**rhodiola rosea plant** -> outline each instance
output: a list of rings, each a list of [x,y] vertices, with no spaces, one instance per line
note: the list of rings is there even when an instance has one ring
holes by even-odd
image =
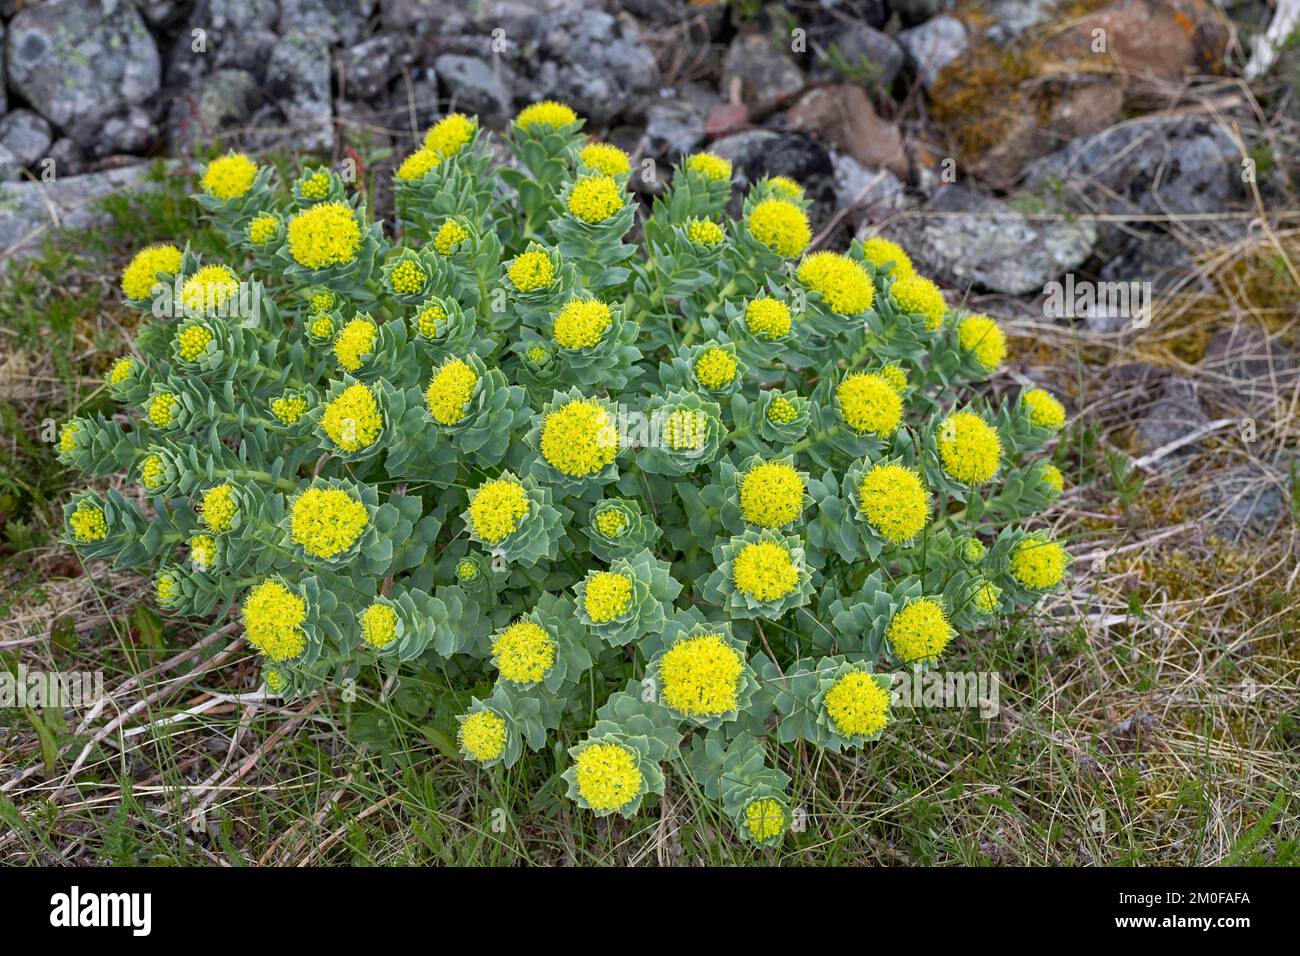
[[[203,261],[183,243],[141,249],[120,279],[125,300],[146,312],[131,350],[111,366],[106,385],[125,413],[70,419],[58,436],[61,459],[94,477],[126,473],[131,489],[77,492],[65,507],[66,541],[84,556],[151,573],[158,606],[179,617],[237,616],[269,693],[300,698],[367,674],[431,666],[479,694],[458,721],[462,755],[486,768],[511,768],[528,748],[558,755],[570,798],[593,813],[632,815],[663,791],[665,763],[690,774],[751,842],[777,843],[791,820],[788,776],[772,760],[777,746],[799,740],[834,751],[865,746],[889,730],[891,671],[935,666],[959,631],[977,640],[997,616],[1028,607],[1065,578],[1068,554],[1031,520],[1062,492],[1062,474],[1039,453],[1063,425],[1063,406],[1040,388],[994,403],[980,386],[1005,360],[1005,335],[990,317],[952,310],[899,246],[883,238],[855,241],[846,252],[812,251],[806,200],[798,184],[778,176],[752,185],[733,219],[730,163],[708,152],[686,156],[648,212],[629,193],[630,157],[614,146],[585,139],[580,119],[565,105],[543,101],[520,112],[504,136],[505,165],[473,118],[453,113],[437,123],[395,172],[396,224],[374,222],[360,193],[326,167],[308,167],[288,185],[241,153],[207,163],[195,199],[229,242],[221,261]]]

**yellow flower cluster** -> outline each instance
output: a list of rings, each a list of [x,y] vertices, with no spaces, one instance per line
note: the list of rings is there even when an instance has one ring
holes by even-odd
[[[943,295],[937,285],[930,280],[918,275],[913,274],[899,278],[890,286],[889,293],[892,300],[903,312],[921,315],[929,329],[937,329],[942,325],[947,308]]]
[[[515,118],[515,124],[524,130],[529,131],[542,128],[560,128],[578,121],[577,114],[565,104],[550,100],[545,100],[530,105],[522,110]]]
[[[323,170],[318,170],[302,180],[300,186],[300,192],[304,198],[314,201],[319,201],[324,199],[328,196],[331,182],[329,174]]]
[[[622,512],[615,509],[608,509],[597,515],[594,521],[595,526],[602,535],[612,538],[621,536],[624,531],[628,526],[628,519]]]
[[[615,146],[605,143],[591,143],[580,150],[579,157],[582,164],[609,176],[616,176],[629,173],[631,168],[630,158],[626,152]]]
[[[164,465],[162,460],[157,454],[146,457],[141,467],[141,479],[144,486],[148,489],[154,489],[160,487],[164,480]]]
[[[746,307],[745,318],[748,331],[757,337],[772,340],[783,338],[789,334],[792,326],[792,316],[787,304],[777,299],[764,296],[752,299]]]
[[[452,255],[458,245],[470,238],[470,232],[454,219],[448,219],[442,225],[434,238],[433,244],[436,251],[440,254],[446,256]]]
[[[409,257],[403,259],[395,266],[390,275],[390,281],[393,289],[397,294],[412,295],[417,294],[423,289],[427,279],[426,275],[415,260]]]
[[[299,265],[316,270],[349,263],[355,260],[362,243],[362,230],[355,212],[343,202],[335,201],[316,204],[298,213],[290,219],[288,226],[288,248],[292,257]]]
[[[279,227],[280,220],[276,216],[269,214],[264,214],[256,217],[249,222],[247,229],[247,234],[250,242],[255,245],[262,245],[274,238]]]
[[[730,162],[710,152],[698,152],[688,157],[685,165],[686,169],[712,181],[723,182],[730,181],[732,174],[732,166]]]
[[[567,208],[572,215],[581,220],[590,224],[601,224],[617,214],[624,206],[624,199],[622,191],[614,177],[602,174],[582,177],[574,184],[567,201]]]
[[[517,290],[525,293],[550,287],[554,280],[554,269],[550,258],[546,253],[539,251],[528,251],[516,257],[507,270],[508,277]]]
[[[201,181],[201,187],[211,196],[220,200],[227,201],[244,196],[253,186],[258,170],[256,165],[246,154],[233,152],[209,162],[205,169]]]
[[[436,151],[426,148],[420,148],[407,155],[399,166],[395,175],[399,180],[410,182],[421,180],[433,169],[441,165],[441,159]]]
[[[508,479],[498,479],[485,482],[472,496],[469,503],[470,523],[475,534],[490,545],[495,546],[517,530],[522,520],[528,515],[530,506],[525,489],[518,482]]]
[[[432,304],[422,309],[417,318],[418,333],[425,338],[436,339],[439,334],[439,324],[447,318],[445,310],[440,305]]]
[[[688,221],[686,231],[688,239],[692,244],[707,248],[711,248],[722,243],[725,237],[725,233],[720,225],[708,219],[693,218]]]
[[[978,314],[963,318],[958,327],[958,334],[961,347],[974,355],[977,362],[987,371],[996,370],[1003,362],[1007,353],[1006,339],[1004,333],[995,321],[987,316]]]
[[[1061,428],[1065,420],[1065,408],[1057,399],[1044,389],[1035,388],[1027,391],[1023,394],[1023,402],[1028,409],[1031,422],[1036,426],[1054,430]]]
[[[847,738],[875,735],[885,728],[890,721],[890,693],[876,681],[872,675],[862,671],[852,671],[840,677],[825,694],[824,706],[837,733]]]
[[[189,312],[206,313],[220,309],[233,297],[239,294],[239,279],[229,267],[222,265],[211,265],[203,267],[186,279],[181,288],[181,303]]]
[[[374,393],[366,385],[356,384],[347,388],[326,406],[321,418],[321,428],[337,447],[346,452],[355,452],[369,447],[378,439],[384,425]]]
[[[424,148],[443,158],[450,158],[460,153],[473,138],[477,130],[477,121],[460,113],[451,113],[432,126],[426,133],[423,143]]]
[[[811,240],[811,229],[806,212],[796,203],[784,199],[772,198],[757,203],[750,212],[746,222],[749,232],[757,241],[785,258],[792,258],[803,252]]]
[[[203,523],[214,533],[223,533],[231,529],[239,508],[233,496],[233,487],[228,484],[220,484],[209,489],[202,495],[200,508]]]
[[[905,663],[916,663],[933,659],[945,650],[952,638],[953,632],[944,607],[939,601],[925,596],[911,601],[892,618],[886,630],[886,635],[898,658]]]
[[[870,276],[860,263],[844,255],[829,251],[818,251],[804,258],[797,269],[796,276],[799,282],[811,290],[818,293],[827,307],[836,314],[847,316],[860,314],[870,309],[874,300],[874,285]]]
[[[312,487],[303,492],[293,503],[290,512],[290,539],[312,557],[331,559],[351,548],[369,523],[369,514],[366,506],[343,489]]]
[[[929,497],[919,472],[912,468],[896,463],[876,464],[866,472],[858,489],[860,510],[867,521],[890,543],[899,544],[912,540],[924,529],[929,516]]]
[[[787,817],[784,809],[779,802],[772,798],[760,798],[749,803],[744,810],[744,825],[749,834],[759,843],[781,835],[788,825]]]
[[[732,384],[738,371],[738,363],[731,353],[721,348],[712,347],[701,353],[695,361],[694,372],[696,380],[704,387],[715,390],[726,388]]]
[[[176,336],[176,343],[177,351],[182,360],[190,362],[195,361],[207,352],[207,347],[214,339],[213,333],[201,325],[190,325],[180,329]]]
[[[776,396],[770,402],[767,412],[767,418],[772,422],[778,424],[788,424],[794,421],[798,415],[797,407],[783,396]]]
[[[682,714],[699,719],[719,716],[735,710],[745,661],[740,652],[726,642],[721,634],[713,633],[676,641],[664,655],[659,666],[662,702]]]
[[[855,432],[861,435],[872,434],[880,438],[891,437],[902,422],[902,400],[897,390],[881,373],[850,373],[837,387],[836,399],[845,423]]]
[[[340,331],[334,343],[333,350],[340,367],[349,372],[354,372],[360,369],[366,356],[373,351],[378,334],[378,328],[373,322],[361,317],[353,317]]]
[[[629,607],[632,596],[632,581],[624,574],[613,572],[600,572],[588,578],[584,600],[584,607],[588,616],[598,624],[607,623],[623,615]]]
[[[1058,543],[1039,536],[1028,536],[1018,543],[1011,557],[1011,572],[1017,580],[1029,589],[1042,590],[1054,587],[1064,579],[1067,562],[1066,552]]]
[[[251,645],[272,661],[281,662],[297,657],[306,649],[306,635],[302,626],[307,616],[307,603],[278,580],[268,579],[255,586],[245,600],[241,612],[247,638]]]
[[[541,428],[540,451],[547,464],[568,477],[588,477],[600,471],[614,461],[619,449],[619,437],[615,424],[604,407],[595,400],[572,400],[546,415]]]
[[[892,266],[890,275],[896,279],[908,277],[915,274],[915,270],[910,258],[899,244],[880,237],[873,237],[863,242],[863,257],[879,270],[888,265]]]
[[[572,298],[554,319],[553,338],[558,347],[573,350],[592,347],[598,344],[613,320],[610,307],[597,299],[583,298]]]
[[[493,662],[503,679],[518,684],[530,684],[542,680],[550,671],[554,663],[557,648],[554,639],[540,625],[522,618],[504,629],[492,644]]]
[[[643,775],[637,765],[635,755],[625,746],[607,743],[595,743],[583,748],[575,759],[575,778],[579,794],[594,810],[608,812],[620,809],[635,799],[640,792],[644,782]]]
[[[296,423],[307,410],[307,401],[299,396],[287,395],[276,399],[271,404],[271,410],[274,417],[283,424],[290,425]]]
[[[735,558],[733,566],[733,580],[736,587],[743,593],[758,601],[765,602],[778,601],[794,592],[798,585],[798,572],[791,554],[785,547],[774,541],[760,541],[745,544]]]
[[[362,638],[367,645],[380,650],[392,643],[397,637],[398,618],[396,613],[389,605],[379,602],[371,603],[362,613],[360,619]]]
[[[462,359],[453,357],[446,360],[435,373],[425,393],[426,404],[429,412],[435,421],[444,426],[452,426],[460,423],[466,417],[468,405],[479,383],[479,378],[473,367]]]
[[[137,252],[121,275],[120,285],[125,296],[131,300],[142,301],[149,298],[160,274],[175,275],[180,271],[182,260],[182,251],[172,244],[154,244],[146,247]]]
[[[150,422],[159,427],[165,427],[171,424],[174,420],[178,402],[172,394],[164,392],[158,394],[151,399],[147,412]]]
[[[105,539],[108,533],[107,521],[103,512],[100,508],[87,502],[81,502],[69,517],[69,523],[75,540],[84,543],[89,543]]]
[[[708,417],[701,411],[688,408],[674,408],[662,418],[661,431],[663,439],[672,451],[696,451],[704,446],[708,438]]]
[[[964,484],[979,485],[991,481],[1000,466],[1002,447],[997,431],[974,412],[962,411],[949,416],[940,424],[938,435],[938,447],[945,470],[951,477]]]
[[[506,725],[504,719],[490,710],[480,710],[469,715],[461,722],[458,732],[458,741],[465,752],[473,759],[480,762],[486,762],[497,759],[505,749],[506,741]]]
[[[754,467],[741,478],[739,490],[739,502],[742,515],[747,522],[764,528],[777,529],[797,520],[804,507],[805,484],[802,477],[792,465],[781,462],[767,462]]]

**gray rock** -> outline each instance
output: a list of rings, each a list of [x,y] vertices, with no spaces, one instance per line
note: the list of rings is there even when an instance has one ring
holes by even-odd
[[[188,95],[173,102],[169,118],[169,138],[174,152],[187,152],[196,144],[208,142],[216,135],[245,124],[260,102],[261,96],[258,82],[252,74],[242,69],[230,68],[218,70],[209,76]]]
[[[899,43],[886,34],[864,23],[851,21],[824,27],[812,35],[814,52],[814,78],[839,76],[862,85],[875,92],[887,91],[903,67],[906,57]]]
[[[727,97],[738,86],[742,100],[754,114],[760,115],[769,113],[790,100],[803,89],[805,78],[798,66],[785,51],[774,46],[772,39],[766,34],[749,33],[737,36],[731,43],[723,60],[722,77],[722,93]]]
[[[987,37],[999,43],[1004,43],[1039,25],[1052,20],[1060,6],[1060,0],[994,0],[988,6],[986,12],[994,21],[986,32]]]
[[[7,71],[10,85],[42,116],[81,142],[104,114],[146,104],[159,92],[161,71],[158,47],[134,5],[124,2],[106,2],[100,5],[67,2],[24,7],[10,22],[7,43]]]
[[[1220,531],[1229,530],[1235,533],[1276,529],[1277,523],[1282,516],[1285,503],[1280,481],[1259,465],[1252,463],[1224,471],[1207,485],[1209,510],[1206,516],[1207,522]]]
[[[913,24],[928,20],[938,14],[951,9],[955,6],[955,0],[890,0],[889,5],[906,23]]]
[[[489,127],[502,128],[512,112],[512,97],[504,68],[499,72],[482,59],[458,54],[444,54],[435,60],[434,65],[442,87],[454,108],[479,114],[482,121]]]
[[[0,118],[0,179],[16,179],[21,177],[22,167],[34,172],[38,160],[45,156],[52,142],[51,126],[41,117],[30,110],[16,109]]]
[[[54,175],[61,177],[68,177],[79,176],[87,171],[87,166],[84,155],[79,147],[70,138],[64,137],[54,141],[47,152],[46,158],[51,163],[50,168]]]
[[[842,208],[855,204],[873,220],[903,208],[907,205],[905,185],[897,176],[888,170],[866,167],[847,154],[832,149],[830,154],[833,163],[837,205]]]
[[[93,132],[83,141],[87,143],[85,151],[90,157],[98,159],[117,154],[138,154],[146,152],[158,137],[158,129],[150,113],[140,108],[131,108],[122,112],[109,115],[94,127]]]
[[[698,147],[706,139],[706,121],[713,108],[723,101],[713,90],[697,85],[687,85],[678,90],[676,96],[656,101],[647,108],[645,132],[649,142],[649,149],[655,155],[664,157],[672,161]]]
[[[189,5],[188,0],[136,0],[136,4],[147,23],[155,29],[165,29],[174,25],[181,17]]]
[[[367,23],[375,10],[377,0],[280,0],[279,33],[284,34],[297,33],[314,36],[323,40],[328,44],[352,45],[360,41],[367,31]]]
[[[813,206],[811,218],[815,227],[833,213],[836,203],[835,167],[827,150],[813,138],[797,132],[781,132],[759,129],[746,131],[718,140],[709,149],[733,163],[733,181],[737,187],[736,202],[748,187],[765,176],[785,176],[801,184]],[[739,206],[732,211],[739,214]]]
[[[956,184],[942,187],[915,216],[901,220],[896,227],[898,238],[922,271],[943,284],[962,290],[971,285],[996,292],[1018,295],[1041,292],[1046,283],[1077,268],[1087,260],[1097,239],[1096,228],[1089,222],[1071,222],[1054,219],[1036,222],[1006,201],[983,195]]]
[[[330,58],[327,43],[319,34],[294,33],[283,36],[273,50],[267,66],[266,89],[268,98],[278,106],[287,128],[281,134],[301,150],[329,152],[334,144],[334,129],[332,120],[330,76]]]
[[[421,34],[433,32],[446,36],[464,32],[470,25],[482,4],[477,0],[380,0],[380,19],[385,30],[406,30]]]
[[[0,113],[8,111],[7,89],[4,80],[6,76],[5,67],[5,47],[6,29],[4,23],[0,21]]]
[[[1300,362],[1294,354],[1263,328],[1252,324],[1238,324],[1218,331],[1208,344],[1199,367],[1226,388],[1228,400],[1236,400],[1243,411],[1264,413],[1280,400],[1287,401],[1300,375]]]
[[[1141,412],[1135,435],[1135,444],[1140,453],[1147,454],[1172,443],[1189,434],[1208,421],[1200,403],[1195,384],[1185,377],[1174,375],[1166,379],[1156,400]],[[1183,446],[1170,454],[1171,460],[1192,456],[1203,442],[1199,440]]]
[[[898,40],[915,64],[922,85],[928,89],[933,84],[944,67],[962,55],[968,47],[968,36],[964,24],[953,16],[938,16],[922,24],[899,33]]]
[[[380,34],[349,47],[341,55],[345,87],[348,96],[361,99],[374,99],[382,94],[391,80],[397,76],[401,69],[406,48],[402,38],[395,34]]]
[[[30,181],[0,184],[0,262],[11,256],[23,257],[38,252],[45,233],[58,226],[81,230],[88,229],[109,219],[97,201],[126,189],[152,188],[146,181],[148,164],[138,164],[98,173],[76,176],[58,175],[57,184]]]
[[[1196,277],[1196,264],[1186,246],[1174,237],[1162,232],[1136,236],[1126,235],[1124,244],[1116,255],[1109,259],[1099,272],[1101,280],[1107,282],[1149,282],[1153,292],[1166,293],[1198,281],[1204,284],[1204,280]]]
[[[198,0],[185,28],[171,48],[167,68],[167,79],[170,88],[190,87],[196,97],[201,91],[198,87],[201,78],[221,69],[241,69],[260,80],[264,77],[266,64],[278,38],[274,30],[279,14],[277,0]]]

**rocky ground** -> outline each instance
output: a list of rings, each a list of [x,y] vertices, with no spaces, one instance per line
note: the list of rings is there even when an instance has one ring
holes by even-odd
[[[1280,811],[1272,796],[1295,790],[1296,722],[1259,714],[1294,714],[1297,670],[1297,408],[1300,404],[1300,203],[1300,45],[1285,42],[1266,70],[1255,42],[1290,0],[807,0],[800,2],[377,0],[0,0],[0,257],[7,258],[16,299],[68,323],[78,370],[121,340],[114,313],[95,310],[112,281],[85,278],[72,305],[45,305],[65,262],[45,244],[55,226],[104,225],[103,199],[159,187],[148,163],[162,156],[180,174],[227,144],[270,154],[288,149],[361,162],[382,211],[387,175],[434,117],[452,108],[471,111],[499,130],[522,105],[551,96],[586,115],[590,130],[667,169],[681,154],[704,146],[733,160],[740,176],[791,175],[813,196],[818,244],[841,249],[852,235],[881,232],[901,242],[951,298],[1004,319],[1014,344],[1013,379],[1050,382],[1071,412],[1061,529],[1079,541],[1076,585],[1049,614],[1062,634],[1041,629],[981,663],[1020,680],[1000,732],[1030,739],[999,752],[1014,763],[995,774],[939,727],[889,755],[887,789],[899,812],[853,818],[850,858],[898,862],[1241,862]],[[0,304],[0,396],[22,421],[64,416],[77,388],[58,386],[61,359],[30,353]],[[0,481],[1,554],[41,540],[42,511],[14,509],[38,494]],[[1149,283],[1149,309],[1083,302],[1063,309],[1053,285]],[[118,201],[105,249],[108,277],[149,229]],[[1110,792],[1132,840],[1089,836],[1096,789]],[[17,603],[0,649],[32,646],[31,629],[52,611]],[[668,859],[663,833],[606,847],[608,859]],[[925,817],[922,790],[950,775],[968,788]],[[359,811],[374,797],[348,774],[333,799]],[[1203,786],[1204,759],[1214,763],[1213,800],[1187,798],[1189,781]],[[72,585],[55,600],[61,616],[93,599]],[[566,833],[554,833],[556,858],[581,859]],[[857,810],[848,784],[834,791],[846,816]],[[275,840],[263,859],[299,859]],[[1011,802],[982,804],[989,783]],[[1043,780],[1059,789],[1033,798]]]

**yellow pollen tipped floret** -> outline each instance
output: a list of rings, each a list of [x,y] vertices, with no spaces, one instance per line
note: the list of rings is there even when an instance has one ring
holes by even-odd
[[[796,274],[797,279],[809,289],[820,294],[827,308],[839,315],[856,315],[870,309],[874,299],[874,286],[870,276],[861,264],[841,254],[828,251],[820,251],[807,256],[801,261]]]
[[[702,352],[695,361],[694,372],[697,381],[706,388],[716,390],[725,388],[731,385],[736,377],[738,366],[736,358],[729,352],[721,348],[713,347]]]
[[[288,223],[288,248],[293,259],[299,264],[310,269],[321,269],[354,261],[361,246],[362,230],[355,212],[342,201],[320,203],[298,213]]]
[[[1002,448],[998,432],[973,412],[963,411],[949,416],[940,426],[938,434],[938,446],[945,470],[951,477],[965,484],[977,485],[988,482],[996,473],[1000,464]]]
[[[449,358],[437,371],[430,382],[425,394],[427,409],[437,423],[447,426],[458,424],[465,418],[467,407],[479,382],[478,374],[467,362],[458,358]]]
[[[309,312],[313,314],[325,313],[334,307],[335,301],[333,293],[327,290],[320,290],[311,295],[309,301]]]
[[[605,143],[590,143],[580,151],[580,159],[583,164],[606,175],[615,176],[631,172],[630,158],[626,152],[615,146]]]
[[[420,148],[406,156],[396,171],[396,177],[400,180],[407,182],[421,180],[427,173],[441,164],[441,160],[436,151],[426,148]]]
[[[918,314],[922,316],[928,328],[937,329],[943,322],[947,306],[941,291],[932,281],[921,276],[914,274],[897,279],[890,288],[890,296],[900,309],[910,314]]]
[[[909,257],[900,245],[881,237],[873,237],[863,242],[863,257],[879,270],[892,262],[892,270],[889,274],[896,279],[908,277],[915,274],[914,266]]]
[[[550,287],[554,280],[554,268],[550,258],[545,252],[535,250],[523,253],[514,260],[507,271],[508,277],[517,290],[524,293]]]
[[[298,595],[290,591],[278,580],[269,579],[253,587],[241,610],[248,642],[261,653],[273,661],[287,661],[299,655],[306,649],[306,635],[301,627],[307,616],[306,602]]]
[[[335,399],[327,405],[321,419],[321,428],[337,447],[346,452],[354,452],[369,447],[377,440],[383,429],[384,424],[374,394],[366,385],[356,384],[347,388]]]
[[[1006,357],[1007,351],[1005,335],[996,322],[986,315],[972,315],[962,320],[958,328],[960,345],[965,350],[972,353],[980,366],[989,371],[997,369]]]
[[[522,618],[503,630],[492,644],[493,661],[502,678],[517,684],[530,684],[542,680],[550,671],[555,659],[556,646],[554,641],[544,628],[531,621]]]
[[[307,401],[299,396],[287,395],[276,399],[271,404],[271,410],[274,417],[283,424],[288,425],[295,424],[307,410]]]
[[[606,537],[613,538],[621,536],[628,525],[628,519],[622,512],[614,508],[610,508],[598,514],[594,520],[595,526],[600,533]]]
[[[929,496],[919,473],[914,469],[895,463],[874,465],[864,476],[858,490],[860,510],[868,522],[889,542],[899,544],[911,540],[924,529],[929,515]]]
[[[583,748],[575,759],[575,780],[579,794],[590,807],[601,812],[614,811],[626,806],[638,796],[644,784],[644,779],[632,751],[620,744],[596,743]]]
[[[709,219],[692,218],[687,224],[687,237],[695,245],[706,247],[713,247],[718,245],[725,239],[725,234],[721,226]]]
[[[740,483],[739,494],[740,509],[746,522],[765,528],[779,528],[796,520],[803,510],[805,487],[803,479],[791,465],[778,462],[771,462],[758,465],[745,474]]]
[[[597,624],[603,624],[616,619],[627,611],[632,598],[632,582],[626,575],[613,572],[599,572],[588,579],[585,591],[584,607],[588,616]]]
[[[327,315],[322,315],[313,318],[309,326],[309,334],[313,337],[319,340],[324,340],[332,338],[334,334],[334,323],[331,317]]]
[[[710,152],[700,152],[690,155],[685,164],[687,169],[710,180],[722,182],[730,180],[732,175],[732,163]]]
[[[777,601],[794,592],[798,585],[798,570],[789,551],[777,542],[769,541],[746,543],[735,558],[733,566],[733,579],[736,586],[741,592],[759,601]]]
[[[189,542],[191,563],[195,570],[202,571],[207,571],[213,568],[217,557],[218,549],[216,540],[210,535],[200,534],[192,537]]]
[[[160,487],[164,481],[164,465],[160,456],[155,454],[146,458],[141,467],[141,480],[146,489],[153,489]]]
[[[201,180],[201,187],[212,197],[227,201],[245,195],[252,187],[258,171],[257,165],[245,154],[233,152],[209,162]]]
[[[585,477],[595,474],[613,462],[619,449],[619,436],[614,422],[604,407],[593,399],[571,401],[546,415],[542,425],[540,447],[543,459],[552,467],[568,477]]]
[[[902,401],[898,392],[884,376],[878,373],[851,373],[837,387],[836,396],[840,411],[846,424],[859,434],[873,434],[881,438],[888,438],[897,430],[902,420]]]
[[[701,410],[686,408],[675,408],[662,417],[661,435],[670,450],[677,451],[688,451],[701,449],[708,439],[708,416]]]
[[[744,824],[751,837],[760,843],[778,836],[784,832],[788,823],[785,811],[779,802],[771,798],[760,798],[749,803],[744,810]]]
[[[469,505],[470,524],[475,534],[490,545],[496,545],[518,529],[520,523],[529,513],[529,502],[525,489],[518,482],[507,479],[496,479],[488,482],[479,487],[471,499]]]
[[[439,325],[446,320],[447,316],[445,311],[441,306],[434,304],[426,307],[420,312],[417,321],[419,334],[429,339],[436,339],[439,335]]]
[[[792,258],[802,253],[811,240],[811,230],[807,215],[801,207],[787,199],[771,198],[757,203],[752,209],[746,222],[749,232],[757,241],[785,258]]]
[[[746,325],[750,333],[758,337],[770,340],[780,339],[789,334],[792,326],[792,317],[788,306],[780,300],[768,297],[761,297],[753,300],[748,304],[745,314]]]
[[[274,214],[262,214],[250,221],[246,231],[250,242],[255,245],[262,245],[275,237],[279,224],[279,220]]]
[[[214,533],[223,533],[231,528],[238,509],[232,494],[232,486],[227,483],[209,488],[203,495],[201,501],[201,516],[204,524]]]
[[[120,283],[124,295],[131,300],[142,301],[151,296],[154,286],[159,282],[158,274],[176,275],[181,268],[183,253],[177,246],[167,244],[156,244],[141,249],[132,259],[122,273]]]
[[[194,362],[206,352],[208,344],[214,340],[213,332],[201,325],[190,325],[179,330],[176,336],[177,351],[183,361]]]
[[[691,718],[706,718],[726,714],[737,707],[744,662],[742,655],[719,634],[713,633],[676,641],[661,659],[659,670],[662,703]]]
[[[293,503],[290,516],[291,540],[311,556],[328,559],[348,550],[359,538],[369,522],[369,514],[366,506],[343,489],[313,487],[304,491]]]
[[[362,366],[364,358],[372,352],[378,335],[378,329],[374,323],[359,316],[349,321],[338,334],[333,347],[335,356],[341,368],[351,372],[359,370]]]
[[[110,384],[116,385],[122,383],[134,373],[135,367],[134,360],[128,356],[124,356],[117,359],[111,368],[108,376]]]
[[[596,175],[581,178],[574,185],[567,202],[567,208],[572,215],[590,224],[598,224],[604,222],[619,212],[624,207],[624,196],[616,180],[607,175]]]
[[[557,345],[565,349],[588,348],[597,345],[612,322],[612,314],[609,306],[597,299],[575,298],[569,301],[554,319],[553,338]]]
[[[328,196],[331,183],[329,174],[323,170],[318,170],[302,180],[299,186],[299,191],[304,198],[317,201],[324,199]]]
[[[1035,388],[1024,392],[1022,397],[1024,405],[1028,409],[1030,421],[1036,426],[1054,430],[1058,429],[1065,423],[1065,408],[1057,399],[1044,389]]]
[[[933,598],[921,597],[910,602],[892,618],[886,632],[888,638],[898,658],[905,663],[913,663],[932,659],[944,651],[953,636],[953,631],[943,605]]]
[[[108,533],[108,528],[106,519],[102,509],[87,502],[81,502],[69,517],[69,525],[72,531],[73,537],[78,542],[89,543],[105,539]]]
[[[423,143],[424,148],[436,152],[440,157],[449,158],[461,152],[472,139],[477,128],[476,121],[461,113],[450,113],[427,130]]]
[[[776,424],[788,424],[794,421],[798,416],[798,411],[796,406],[783,396],[777,395],[770,401],[767,412],[767,419]]]
[[[503,718],[490,710],[480,710],[469,715],[461,722],[458,732],[458,740],[463,750],[471,759],[481,762],[496,760],[506,748],[506,725]]]
[[[440,255],[451,255],[459,244],[470,238],[470,232],[454,219],[448,219],[443,224],[434,238],[433,246]]]
[[[387,604],[376,602],[368,606],[360,615],[360,622],[363,642],[376,649],[381,649],[392,643],[397,637],[397,628],[398,620],[396,612]]]
[[[1040,537],[1031,536],[1023,539],[1018,543],[1011,557],[1011,570],[1014,577],[1027,588],[1038,590],[1053,588],[1064,579],[1067,563],[1066,551],[1057,543]]]
[[[424,287],[427,278],[425,273],[413,259],[405,258],[395,266],[390,275],[390,281],[395,294],[414,295],[419,293]]]
[[[516,125],[525,130],[532,130],[539,127],[559,128],[573,123],[578,120],[577,114],[568,105],[550,100],[545,100],[530,105],[521,110],[515,119]]]
[[[153,397],[148,408],[148,416],[152,423],[159,427],[166,427],[173,422],[178,404],[177,400],[172,394],[164,392]]]
[[[824,706],[837,733],[846,738],[869,737],[883,730],[890,721],[890,693],[879,684],[871,675],[861,671],[852,671],[839,678],[827,692],[824,698]]]
[[[203,313],[219,309],[239,293],[239,279],[229,267],[222,265],[210,265],[201,268],[183,282],[180,295],[182,304],[188,311]]]

